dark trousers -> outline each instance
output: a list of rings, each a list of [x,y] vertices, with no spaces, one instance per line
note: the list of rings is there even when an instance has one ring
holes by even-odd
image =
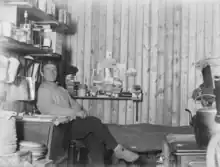
[[[84,143],[89,151],[89,156],[92,162],[92,164],[104,164],[104,145],[108,148],[106,149],[111,149],[113,150],[117,145],[117,143],[115,139],[111,134],[109,131],[108,127],[106,125],[102,124],[101,120],[95,117],[89,116],[84,119],[78,118],[72,122],[72,127],[71,131],[72,135],[72,139],[80,139],[85,142]]]

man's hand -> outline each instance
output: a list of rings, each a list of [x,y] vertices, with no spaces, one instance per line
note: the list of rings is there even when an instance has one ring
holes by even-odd
[[[77,112],[76,113],[76,117],[84,118],[88,115],[87,114],[85,111],[81,110]]]

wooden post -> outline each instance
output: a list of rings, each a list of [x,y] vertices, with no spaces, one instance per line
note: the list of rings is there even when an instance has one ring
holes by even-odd
[[[99,14],[100,16],[99,6],[99,2],[95,1],[93,1],[92,6],[92,21],[91,40],[91,57],[90,62],[92,70],[97,68],[97,63],[99,55],[99,25],[100,19]],[[98,101],[95,100],[91,101],[92,105],[90,112],[92,116],[97,116],[97,102]]]
[[[143,69],[142,78],[143,78],[142,82],[143,96],[142,109],[141,122],[143,123],[147,123],[149,120],[149,87],[150,89],[149,81],[150,83],[149,76],[149,67],[150,61],[149,63],[150,57],[149,58],[150,54],[150,0],[146,0],[144,4],[144,11],[143,30],[143,58],[142,65]]]
[[[205,46],[204,39],[204,26],[205,20],[204,22],[205,14],[205,6],[204,2],[198,2],[197,5],[197,26],[196,24],[197,30],[196,28],[197,36],[196,51],[197,51],[195,55],[195,60],[196,62],[205,58],[204,50]],[[195,78],[196,78],[195,86],[197,87],[203,82],[202,78],[202,74],[201,71],[196,69],[196,74]]]
[[[212,57],[213,55],[213,49],[212,45],[213,45],[212,39],[213,33],[213,12],[212,3],[213,3],[215,2],[211,2],[207,1],[205,4],[205,9],[204,14],[205,12],[204,20],[205,18],[204,25],[205,23],[204,27],[205,31],[204,29],[204,53],[205,51],[204,56],[205,58]]]
[[[187,100],[188,94],[187,90],[188,86],[188,76],[187,78],[188,72],[188,68],[189,50],[189,4],[184,2],[182,2],[182,17],[181,15],[182,22],[181,41],[181,73],[180,78],[181,76],[180,87],[180,111],[179,109],[180,115],[180,125],[188,125],[189,123],[189,117],[187,112],[185,112],[185,108],[187,108],[187,104],[188,102]]]
[[[136,59],[135,52],[135,38],[136,20],[136,9],[137,5],[135,0],[128,0],[129,2],[129,24],[128,41],[128,57],[127,61],[128,65],[128,68],[135,68],[135,63]],[[126,124],[133,124],[134,122],[133,117],[134,119],[133,102],[134,101],[128,101],[127,104],[126,120]],[[128,89],[132,87],[133,84],[134,86],[134,79],[133,77],[129,77],[128,80]]]
[[[86,1],[84,5],[85,5],[85,27],[84,32],[85,30],[84,41],[84,83],[88,85],[89,88],[91,85],[91,62],[90,64],[91,58],[91,30],[92,30],[91,26],[92,15],[91,17],[92,11],[92,1],[90,0],[88,1]],[[84,100],[83,102],[83,106],[88,112],[90,109],[90,101],[88,100]]]
[[[166,60],[165,63],[165,97],[166,97],[164,101],[163,121],[163,124],[166,125],[172,125],[172,63],[173,45],[173,4],[171,1],[167,0],[166,1],[166,39],[165,46],[166,50],[165,59]]]
[[[165,60],[166,62],[165,55],[165,20],[166,4],[165,0],[161,0],[160,5],[159,3],[158,20],[159,18],[158,25],[159,23],[158,32],[158,67],[157,80],[156,97],[157,101],[156,112],[156,123],[159,124],[163,124],[163,120],[164,104],[164,80]]]
[[[83,83],[84,81],[84,34],[85,36],[84,31],[84,18],[85,20],[84,16],[85,12],[84,6],[85,0],[83,0],[81,1],[79,6],[81,10],[79,11],[78,20],[78,28],[77,32],[78,36],[77,43],[77,66],[79,70],[77,74],[77,78],[80,83]],[[82,100],[78,100],[81,105],[83,104],[83,102]]]
[[[120,52],[120,63],[127,65],[125,70],[127,69],[128,51],[128,33],[129,29],[128,24],[128,17],[129,13],[128,6],[128,0],[122,0],[121,9],[121,27],[120,32],[121,30],[120,47],[121,45]],[[121,124],[125,124],[126,122],[126,118],[127,102],[125,101],[120,101],[119,104],[118,119],[118,123]],[[123,85],[123,89],[126,90],[127,88],[128,82],[127,84],[127,79],[125,76],[123,79],[122,77]]]
[[[121,30],[121,8],[122,2],[117,0],[113,0],[114,9],[112,14],[113,16],[113,58],[116,59],[117,62],[119,62],[120,58],[120,51],[121,47],[120,46]],[[114,116],[115,115],[117,114],[117,120],[118,121],[123,124],[120,120],[121,118],[124,119],[125,119],[125,115],[122,115],[123,112],[124,111],[119,109],[119,104],[120,102],[115,101],[113,102],[112,103]],[[115,121],[116,121],[116,120],[114,117]]]
[[[107,7],[106,20],[106,59],[108,56],[112,57],[113,41],[113,9],[114,1],[112,0],[107,0],[106,2]],[[108,101],[104,101],[104,120],[107,121],[109,122],[107,123],[116,123],[117,121],[117,112],[116,112],[118,108],[116,104],[114,107],[115,102]],[[112,111],[112,103],[114,108]]]
[[[158,13],[159,7],[158,9],[159,3],[159,1],[158,0],[154,0],[152,1],[151,2],[151,41],[150,50],[151,48],[150,57],[150,86],[149,97],[150,101],[149,112],[149,123],[155,124],[156,122],[156,100],[156,93],[157,69],[158,65],[157,67],[158,61],[157,63],[158,53]]]
[[[179,125],[179,118],[180,118],[179,114],[180,110],[179,112],[180,106],[179,108],[180,100],[180,61],[180,50],[181,34],[180,30],[181,26],[181,11],[180,4],[177,2],[175,2],[174,11],[174,45],[173,52],[174,50],[172,65],[173,72],[172,75],[172,112],[172,125],[176,126]]]
[[[144,9],[143,5],[142,0],[137,0],[136,18],[136,43],[135,48],[136,46],[135,53],[136,65],[137,74],[135,84],[138,85],[142,85],[142,75],[143,69],[142,71],[143,65],[142,67],[143,55],[143,49],[142,51],[143,43],[143,7]],[[134,123],[140,123],[141,119],[140,120],[142,107],[140,103],[133,103],[135,107],[133,108],[134,116]],[[139,110],[137,113],[136,109],[136,105],[138,105]]]
[[[215,2],[214,4],[213,2],[213,27],[212,25],[213,29],[213,55],[211,56],[215,57],[219,56],[220,50],[220,46],[219,48],[220,44],[220,18],[219,20],[220,12],[220,4],[219,2]]]
[[[189,13],[189,51],[188,68],[188,108],[192,111],[194,111],[195,107],[195,104],[191,97],[192,97],[192,93],[195,88],[195,63],[196,45],[196,9],[197,11],[196,5],[197,4],[194,3],[190,4]]]
[[[105,1],[99,1],[100,8],[99,6],[100,13],[99,18],[100,16],[99,25],[99,53],[97,57],[97,62],[99,62],[105,59],[106,51],[106,9],[107,11]],[[103,122],[108,120],[104,120],[104,101],[100,100],[98,100],[97,103],[97,111],[98,116]],[[102,74],[104,74],[103,72]]]

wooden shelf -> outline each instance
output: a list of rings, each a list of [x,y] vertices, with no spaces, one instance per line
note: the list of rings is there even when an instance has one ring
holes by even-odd
[[[141,102],[142,100],[141,98],[129,97],[103,97],[89,96],[81,96],[83,97],[79,96],[74,96],[72,95],[70,96],[74,99],[89,100],[130,100],[138,102]]]
[[[31,56],[36,60],[40,60],[38,61],[45,60],[51,60],[58,61],[62,60],[62,59],[61,55],[54,53],[50,53],[48,54],[28,54]]]
[[[6,50],[12,52],[14,52],[19,53],[24,55],[31,54],[45,54],[52,53],[52,50],[48,50],[48,49],[46,50],[35,47],[32,45],[24,43],[18,41],[8,37],[0,36],[0,43],[1,49]]]
[[[64,33],[68,33],[70,34],[75,32],[72,32],[72,28],[69,26],[56,20],[53,16],[50,15],[38,8],[27,2],[23,2],[9,1],[4,1],[5,5],[13,5],[17,6],[20,11],[19,11],[21,18],[23,18],[24,12],[27,11],[28,13],[28,18],[36,22],[36,24],[50,24],[52,27],[56,32]]]

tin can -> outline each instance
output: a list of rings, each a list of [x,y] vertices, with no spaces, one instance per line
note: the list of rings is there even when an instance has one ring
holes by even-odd
[[[78,87],[77,95],[81,97],[86,96],[87,90],[87,85],[85,84],[80,84]]]

